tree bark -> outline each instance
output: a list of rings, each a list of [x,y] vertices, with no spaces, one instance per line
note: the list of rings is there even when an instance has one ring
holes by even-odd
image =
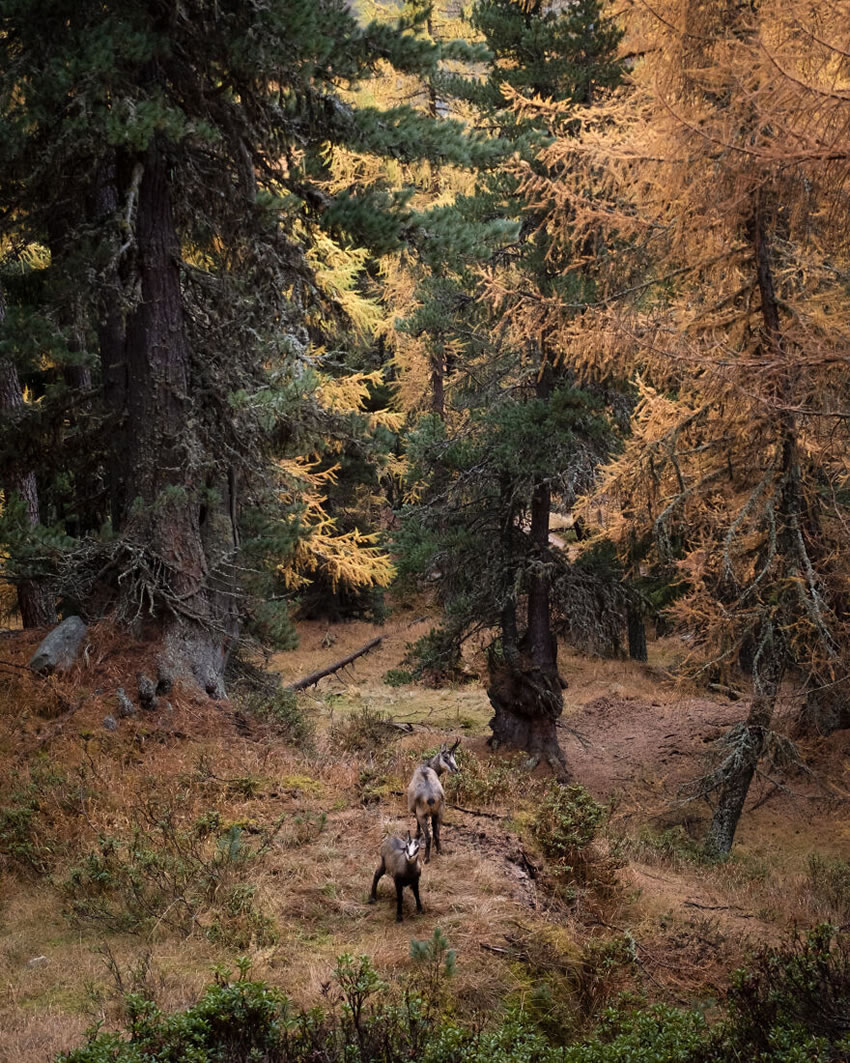
[[[121,305],[125,300],[125,288],[131,287],[126,272],[127,251],[122,255],[116,250],[114,261],[105,268],[100,293],[100,302],[97,327],[104,404],[108,414],[111,445],[111,457],[107,470],[111,522],[114,531],[120,531],[126,506],[127,488],[124,478],[124,464],[120,457],[125,449],[128,384],[125,345],[125,323]],[[114,222],[119,206],[119,190],[118,161],[113,153],[101,165],[96,176],[89,209],[96,225],[105,230]],[[131,220],[140,170],[136,170],[129,161],[125,161],[123,187],[127,220]]]
[[[648,658],[645,624],[643,616],[637,608],[629,607],[627,611],[627,626],[629,653],[631,659],[645,662]]]
[[[563,689],[567,686],[557,670],[557,642],[551,627],[549,556],[549,530],[551,494],[548,482],[541,480],[534,485],[530,509],[531,564],[528,579],[526,631],[521,640],[517,641],[516,606],[512,601],[502,609],[502,654],[489,654],[487,694],[495,713],[490,722],[492,736],[489,742],[494,747],[504,744],[524,749],[536,760],[546,760],[560,778],[569,778],[566,759],[558,741],[556,723],[563,711]],[[548,400],[553,390],[552,370],[546,365],[537,380],[536,398]],[[511,535],[509,519],[505,525],[505,535]]]
[[[828,736],[836,731],[850,728],[850,684],[845,679],[837,683],[828,682],[809,691],[799,717],[794,728],[794,734],[797,738],[817,735]]]
[[[57,619],[54,597],[48,588],[35,579],[21,579],[16,586],[18,605],[23,627],[30,628],[47,626],[55,623]],[[37,484],[35,473],[14,463],[5,471],[3,487],[7,500],[15,493],[23,501],[29,528],[38,525],[40,517]],[[0,358],[0,413],[6,421],[21,415],[24,408],[23,393],[16,367],[8,358]],[[0,329],[5,324],[5,304],[2,291],[0,291]]]
[[[710,828],[704,843],[704,851],[710,859],[724,859],[731,849],[750,786],[763,750],[772,719],[777,695],[782,676],[782,650],[775,645],[772,631],[765,631],[756,658],[764,658],[762,665],[756,664],[755,682],[756,690],[747,719],[739,735],[735,736],[732,752],[727,759],[725,774]]]
[[[727,762],[712,823],[705,842],[705,853],[714,858],[722,858],[729,854],[752,779],[755,773],[772,720],[776,699],[788,659],[784,638],[767,611],[773,606],[764,605],[761,625],[754,642],[752,665],[754,696],[748,718]],[[794,417],[784,402],[783,408],[777,415],[781,427],[779,437],[782,449],[782,476],[777,510],[779,554],[789,559],[789,576],[796,577],[792,560],[795,552],[789,536],[792,522],[798,519],[801,507],[800,476]],[[772,355],[784,356],[780,326],[779,307],[774,288],[768,239],[760,209],[757,203],[750,225],[749,235],[752,241],[766,342]]]
[[[142,577],[146,582],[127,580],[128,593],[138,599],[125,604],[132,614],[152,600],[173,657],[189,664],[200,684],[212,695],[223,695],[222,674],[238,623],[227,581],[216,562],[233,553],[227,483],[221,484],[221,503],[211,508],[201,505],[199,488],[206,481],[199,467],[204,458],[204,444],[193,432],[189,391],[190,358],[180,280],[180,250],[171,207],[168,164],[162,147],[155,138],[144,156],[140,182],[138,166],[133,168],[129,181],[139,184],[135,234],[135,269],[139,298],[127,318],[125,331],[114,313],[106,313],[100,333],[106,400],[120,423],[110,455],[113,510],[118,531],[145,551],[156,571]],[[110,196],[108,181],[103,189],[103,206]],[[136,195],[132,183],[124,190],[128,197]]]
[[[567,762],[558,740],[556,723],[563,710],[562,680],[536,667],[530,654],[520,650],[519,667],[513,665],[502,655],[491,651],[488,661],[488,682],[487,693],[495,714],[489,722],[492,734],[488,742],[493,748],[506,745],[525,750],[537,761],[545,760],[561,779],[569,778]]]

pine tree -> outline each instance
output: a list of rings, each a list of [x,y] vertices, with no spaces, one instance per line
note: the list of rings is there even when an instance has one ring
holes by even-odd
[[[503,325],[518,303],[551,299],[570,300],[593,280],[573,264],[587,257],[581,245],[550,240],[545,211],[522,195],[515,164],[484,174],[476,191],[457,207],[470,218],[498,217],[515,224],[512,240],[497,250],[490,266],[489,297],[484,300],[481,279],[470,270],[420,286],[421,305],[405,326],[452,354],[452,401],[456,413],[447,416],[449,435],[445,440],[429,425],[431,474],[425,497],[431,506],[412,514],[413,525],[424,526],[426,538],[449,519],[459,521],[468,544],[464,551],[453,536],[432,538],[432,556],[438,557],[449,622],[435,644],[453,648],[480,624],[494,624],[500,633],[489,654],[488,694],[495,710],[492,742],[520,746],[565,774],[567,766],[556,736],[556,721],[563,708],[563,680],[558,672],[552,584],[577,586],[551,548],[549,526],[554,491],[569,505],[577,485],[606,452],[598,401],[576,387],[566,352],[553,346],[545,329],[507,336]],[[482,0],[473,7],[472,21],[492,54],[487,78],[455,88],[478,108],[479,121],[504,148],[531,168],[551,132],[544,122],[513,105],[515,100],[541,97],[575,105],[618,81],[619,67],[615,54],[620,35],[594,1],[573,5]]]
[[[381,249],[401,246],[405,218],[382,190],[330,196],[311,177],[323,144],[344,142],[369,152],[406,158],[469,159],[470,145],[457,124],[436,135],[431,122],[402,107],[391,113],[350,106],[336,88],[366,76],[383,60],[404,73],[434,63],[434,48],[416,37],[411,23],[360,26],[340,0],[283,0],[259,6],[234,2],[147,0],[119,4],[44,0],[4,0],[0,5],[0,90],[4,119],[0,151],[5,176],[0,202],[7,228],[6,261],[18,261],[28,246],[48,248],[49,268],[30,272],[31,285],[40,287],[41,315],[59,334],[52,356],[74,335],[84,354],[93,351],[99,393],[87,423],[101,422],[89,482],[76,488],[99,488],[107,533],[87,535],[63,562],[61,588],[80,608],[98,610],[111,600],[123,618],[151,623],[209,691],[220,692],[224,662],[243,618],[239,554],[261,543],[292,551],[298,528],[281,510],[276,544],[269,523],[246,544],[242,528],[277,489],[268,464],[281,445],[294,440],[303,455],[312,451],[306,418],[317,383],[306,320],[317,289],[303,250],[318,226]],[[72,314],[62,313],[62,295],[76,290]],[[9,337],[12,347],[27,343],[23,330]]]

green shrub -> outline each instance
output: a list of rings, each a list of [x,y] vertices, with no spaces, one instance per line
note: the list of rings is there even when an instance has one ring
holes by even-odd
[[[801,1061],[847,1059],[850,1046],[850,935],[839,933],[828,924],[822,924],[801,938],[796,936],[790,948],[763,948],[745,969],[735,973],[729,993],[729,1019],[716,1033],[713,1047],[719,1060],[755,1059]],[[798,1054],[804,1045],[808,1054]]]
[[[580,879],[589,859],[587,851],[605,817],[605,808],[594,800],[585,788],[579,785],[564,786],[554,781],[548,785],[539,802],[531,825],[532,833],[546,856],[560,873],[571,873]]]
[[[292,1011],[288,998],[263,983],[240,980],[233,984],[220,977],[198,1002],[183,1012],[165,1014],[147,997],[137,994],[129,994],[127,1000],[129,1042],[116,1033],[100,1033],[97,1029],[91,1030],[87,1043],[81,1048],[59,1057],[60,1063],[175,1063],[179,1061],[245,1063],[256,1060],[287,1059],[286,1046],[291,1037],[290,1022]]]
[[[442,778],[448,800],[453,803],[482,805],[495,804],[509,804],[514,808],[520,799],[539,789],[539,783],[531,777],[526,767],[528,757],[524,754],[501,756],[480,757],[460,747],[455,754],[459,770],[457,774]]]
[[[445,1006],[447,997],[447,983],[454,975],[456,968],[456,951],[449,946],[448,940],[440,928],[436,927],[431,938],[421,941],[411,938],[410,947],[410,956],[418,968],[415,977],[415,984],[423,1002],[423,1013],[427,1021],[434,1019]]]
[[[35,764],[26,777],[15,774],[11,777],[12,788],[0,796],[0,868],[7,867],[20,873],[40,876],[49,874],[54,868],[60,845],[57,828],[60,817],[64,814],[80,815],[82,807],[91,797],[84,770],[80,770],[79,778],[73,779],[47,766]]]
[[[398,687],[412,683],[414,679],[412,672],[403,669],[393,668],[384,673],[383,682],[387,685],[393,687]]]
[[[121,932],[146,933],[160,927],[185,936],[201,926],[215,940],[244,948],[254,936],[267,943],[275,937],[272,923],[254,908],[254,892],[245,885],[281,828],[282,820],[263,833],[258,843],[247,842],[241,825],[223,826],[216,811],[191,820],[183,816],[177,805],[148,802],[136,810],[136,825],[130,837],[99,836],[97,844],[67,876],[61,887],[69,914],[77,921]]]
[[[394,789],[401,785],[397,779],[393,779],[390,775],[375,768],[367,767],[360,770],[358,780],[358,791],[360,803],[364,805],[377,804],[391,796]]]
[[[467,1026],[430,1009],[415,988],[424,975],[417,970],[411,987],[394,996],[367,957],[340,956],[324,994],[326,1008],[297,1012],[284,994],[262,983],[247,980],[249,965],[243,960],[236,982],[223,972],[199,1001],[181,1013],[166,1014],[143,992],[126,994],[126,1035],[92,1029],[84,1046],[59,1058],[61,1063],[393,1063],[581,1063],[838,1063],[848,1058],[850,1013],[850,951],[846,941],[825,926],[788,950],[763,950],[749,970],[736,975],[730,995],[730,1016],[710,1030],[700,1013],[667,1007],[607,1009],[592,1036],[564,1045],[555,1044],[530,1022],[525,1005],[490,1025]],[[443,979],[448,969],[449,949],[437,931],[430,942],[412,942],[412,952]]]
[[[237,698],[240,707],[244,712],[267,724],[271,725],[284,740],[299,748],[309,748],[312,744],[315,733],[315,722],[302,706],[295,691],[288,690],[279,686],[270,691],[253,690]]]
[[[626,848],[640,859],[661,862],[676,868],[686,864],[705,863],[705,858],[701,843],[690,837],[683,825],[678,824],[658,830],[647,827],[642,828],[638,840],[626,842]]]
[[[440,687],[451,682],[461,682],[468,678],[463,669],[459,643],[455,633],[445,628],[433,628],[414,643],[407,645],[407,651],[402,663],[408,666],[414,679],[421,681],[427,686]]]
[[[334,722],[329,730],[329,739],[334,749],[349,752],[369,752],[383,747],[400,737],[401,731],[393,725],[388,715],[367,705],[355,709],[340,719]]]

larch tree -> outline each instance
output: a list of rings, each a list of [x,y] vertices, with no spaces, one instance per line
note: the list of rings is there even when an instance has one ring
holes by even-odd
[[[758,761],[778,744],[771,726],[780,686],[791,670],[804,678],[810,698],[834,700],[847,692],[850,639],[847,587],[850,464],[848,442],[848,231],[846,216],[850,82],[838,12],[795,3],[747,5],[681,3],[668,6],[663,17],[641,4],[630,8],[630,50],[640,54],[625,94],[602,118],[587,113],[581,136],[562,137],[546,151],[547,178],[528,177],[528,194],[551,204],[551,224],[603,234],[613,260],[607,286],[577,317],[552,302],[535,315],[572,347],[588,374],[610,365],[637,376],[641,394],[627,444],[585,506],[625,555],[640,541],[646,564],[680,587],[671,615],[690,640],[689,675],[718,678],[743,663],[752,676],[752,699],[747,717],[724,738],[718,767],[692,789],[713,802],[713,818],[705,845],[713,857],[728,854]]]
[[[77,547],[56,560],[62,591],[72,604],[98,615],[107,609],[163,634],[171,652],[212,693],[221,693],[223,668],[244,616],[243,559],[264,551],[266,570],[276,571],[275,549],[293,551],[304,507],[297,496],[288,522],[283,508],[271,519],[266,508],[279,490],[267,471],[287,444],[307,455],[313,447],[303,437],[322,420],[307,316],[318,290],[304,251],[317,227],[350,234],[354,243],[396,246],[401,238],[399,213],[381,195],[328,195],[310,176],[322,144],[344,142],[378,154],[451,160],[469,153],[463,132],[455,127],[435,136],[432,123],[401,107],[390,115],[348,105],[337,90],[368,75],[382,59],[404,73],[433,63],[434,49],[410,32],[411,22],[359,25],[342,0],[275,0],[271,3],[146,0],[122,4],[41,0],[3,0],[0,4],[0,76],[3,248],[6,263],[21,263],[27,247],[46,248],[50,267],[26,272],[28,293],[68,350],[72,331],[96,369],[97,400],[88,422],[98,426],[96,449],[89,452],[88,485],[99,498]],[[32,346],[25,331],[7,332],[14,349]],[[297,477],[286,480],[298,496]]]

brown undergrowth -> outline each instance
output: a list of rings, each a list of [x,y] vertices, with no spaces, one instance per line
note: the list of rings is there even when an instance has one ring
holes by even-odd
[[[550,1034],[586,1028],[622,988],[667,1001],[712,1001],[750,943],[780,939],[791,925],[828,917],[846,921],[850,884],[848,839],[834,830],[824,845],[805,831],[805,812],[781,792],[766,800],[742,829],[743,844],[723,869],[702,864],[693,837],[703,811],[674,802],[676,775],[661,758],[669,758],[673,721],[696,720],[701,734],[731,712],[728,704],[702,702],[690,708],[638,665],[567,658],[571,683],[565,723],[564,742],[594,821],[586,849],[570,853],[570,834],[541,767],[529,775],[523,756],[490,754],[484,741],[489,713],[480,687],[430,691],[381,683],[410,632],[401,625],[374,656],[361,661],[354,677],[335,677],[297,699],[297,710],[309,721],[304,748],[294,746],[272,712],[256,711],[248,701],[217,702],[179,685],[153,709],[122,718],[115,713],[118,686],[133,694],[137,673],[155,674],[155,651],[104,628],[91,631],[85,656],[64,676],[38,681],[25,668],[38,639],[24,632],[0,640],[0,993],[0,1058],[29,1063],[73,1046],[91,1021],[119,1022],[122,993],[139,981],[166,1009],[183,1006],[195,998],[217,965],[248,955],[254,971],[308,1007],[321,999],[339,954],[367,954],[385,979],[410,974],[410,939],[429,939],[438,926],[458,954],[450,1004],[460,1015],[494,1016],[519,1006]],[[445,851],[422,872],[423,915],[395,924],[390,883],[382,882],[377,908],[365,903],[382,837],[411,828],[403,792],[416,762],[450,737],[462,737],[461,773],[447,783]],[[330,651],[324,624],[306,628],[303,650],[272,663],[294,677],[367,641],[369,625],[338,625]],[[680,743],[705,743],[685,726]],[[825,808],[818,823],[835,822],[835,808]],[[841,777],[831,746],[832,781]]]

